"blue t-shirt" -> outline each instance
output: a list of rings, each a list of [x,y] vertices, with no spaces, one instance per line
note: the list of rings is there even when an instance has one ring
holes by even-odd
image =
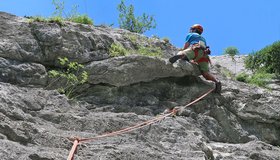
[[[191,46],[192,45],[196,43],[199,43],[199,41],[203,41],[207,47],[206,41],[202,36],[197,33],[189,33],[186,38],[186,42],[189,42]]]

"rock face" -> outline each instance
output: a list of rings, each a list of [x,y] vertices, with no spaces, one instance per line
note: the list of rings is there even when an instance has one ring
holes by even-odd
[[[0,80],[4,82],[10,82],[8,83],[27,85],[32,84],[34,85],[43,86],[47,84],[47,75],[45,67],[42,65],[37,63],[23,62],[7,59],[0,57],[0,70],[1,74],[0,76]]]
[[[178,51],[172,45],[158,39],[152,39],[120,29],[91,26],[66,22],[61,26],[55,23],[37,22],[31,22],[27,19],[0,12],[0,120],[0,155],[3,160],[19,159],[32,160],[55,160],[66,159],[72,146],[72,142],[67,138],[76,136],[82,138],[88,138],[125,128],[153,118],[168,108],[185,105],[212,88],[213,84],[199,77],[199,71],[195,65],[182,61],[171,64],[165,59]],[[168,117],[157,123],[129,133],[100,139],[79,145],[74,159],[138,159],[159,160],[182,159],[204,160],[209,159],[216,160],[225,159],[229,160],[240,159],[261,159],[276,160],[280,159],[280,124],[279,91],[270,91],[231,80],[221,74],[221,67],[215,67],[210,71],[222,81],[223,86],[222,95],[211,93],[198,102],[182,111],[180,116]],[[85,65],[85,69],[89,74],[89,81],[78,93],[77,100],[71,100],[54,90],[45,90],[49,83],[47,72],[52,68],[58,67],[57,57],[65,57]],[[162,48],[163,58],[134,55],[122,57],[110,57],[109,50],[112,43],[122,44],[125,48],[137,51],[137,46],[150,46]]]
[[[215,64],[219,65],[228,69],[231,73],[236,74],[243,72],[244,72],[248,73],[249,71],[245,69],[244,60],[246,57],[246,55],[237,55],[233,57],[226,55],[222,55],[224,56],[212,56],[211,59],[212,63]]]
[[[165,60],[156,58],[140,56],[130,56],[128,57],[121,57],[113,58],[102,61],[96,61],[92,62],[87,66],[86,70],[88,70],[90,77],[89,83],[94,84],[104,83],[109,84],[116,86],[126,86],[137,83],[142,82],[147,82],[151,81],[155,79],[167,77],[182,77],[186,75],[192,76],[199,75],[197,68],[188,63],[183,66],[178,65],[174,67],[169,63]]]

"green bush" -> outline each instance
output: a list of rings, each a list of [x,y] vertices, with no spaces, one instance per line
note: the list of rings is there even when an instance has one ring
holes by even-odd
[[[62,26],[63,24],[64,19],[63,18],[58,16],[53,16],[55,17],[50,17],[48,20],[48,22],[60,24],[58,25]]]
[[[251,70],[254,72],[258,72],[258,71],[270,73],[274,73],[278,75],[280,74],[280,41],[277,41],[272,44],[264,48],[259,51],[251,53],[245,60],[245,66],[246,68]]]
[[[123,47],[124,46],[118,43],[112,43],[110,48],[109,50],[110,56],[114,57],[119,56],[126,56],[128,53],[128,51]]]
[[[273,78],[280,75],[280,41],[276,41],[271,45],[267,46],[260,50],[256,52],[253,52],[246,57],[245,60],[245,67],[250,70],[253,71],[253,75],[249,78],[248,82],[262,87],[266,87],[267,83]]]
[[[253,52],[247,56],[244,60],[245,68],[249,69],[254,72],[256,72],[256,71],[258,67],[256,65],[260,63],[259,61],[261,60],[256,57],[260,55],[258,55],[254,52]]]
[[[71,18],[67,19],[72,22],[84,24],[88,24],[93,25],[93,20],[91,19],[86,15],[75,15],[77,16],[72,16]]]
[[[267,83],[275,76],[272,74],[263,72],[260,72],[253,74],[251,78],[247,81],[251,84],[254,84],[261,87],[266,87]]]
[[[141,34],[151,29],[156,27],[156,23],[155,20],[153,16],[146,15],[145,12],[142,16],[138,17],[135,17],[134,12],[134,7],[133,5],[129,5],[128,7],[124,4],[124,0],[121,0],[121,2],[118,6],[117,8],[120,13],[119,14],[119,22],[120,28],[126,29],[132,32],[140,33]]]
[[[69,21],[77,23],[93,25],[93,20],[87,15],[80,15],[77,11],[77,5],[72,6],[71,12],[67,13],[65,13],[65,4],[63,0],[52,0],[52,4],[54,5],[55,9],[55,10],[50,18],[46,18],[38,16],[32,17],[28,17],[30,20],[30,22],[35,22],[33,21],[40,22],[47,22],[56,23],[62,26],[64,21]]]
[[[28,17],[30,20],[30,22],[35,22],[33,21],[40,22],[47,22],[56,23],[62,26],[64,21],[71,21],[76,23],[87,24],[93,25],[93,20],[91,19],[86,15],[81,15],[77,13],[77,8],[76,4],[75,7],[74,5],[70,13],[65,13],[64,9],[65,9],[63,0],[52,0],[52,4],[54,5],[55,9],[55,10],[50,18],[46,18],[38,16],[32,17]]]
[[[237,74],[236,79],[238,81],[242,82],[246,82],[247,84],[249,77],[249,75],[244,72],[243,72],[239,74]]]
[[[125,34],[125,37],[130,40],[130,41],[134,46],[137,50],[139,47],[138,42],[137,44],[137,39],[140,38],[136,36],[138,35],[132,34]]]
[[[76,62],[70,62],[67,57],[63,58],[58,58],[60,65],[66,69],[58,70],[51,70],[48,72],[48,76],[53,80],[52,82],[48,87],[56,86],[56,83],[60,81],[66,82],[67,83],[62,83],[60,87],[56,88],[61,94],[65,94],[69,99],[76,97],[75,92],[78,88],[81,85],[87,82],[88,80],[88,74],[86,71],[82,71],[82,70],[84,67],[84,66]]]
[[[43,17],[39,16],[30,16],[32,17],[28,17],[30,23],[33,22],[45,22],[56,23],[60,25],[61,27],[63,24],[64,19],[62,17],[56,16],[55,16],[48,18]]]
[[[267,84],[270,80],[276,76],[273,74],[262,72],[258,72],[252,75],[251,76],[243,72],[241,73],[236,76],[236,80],[247,83],[256,85],[260,87],[265,87],[265,89]]]

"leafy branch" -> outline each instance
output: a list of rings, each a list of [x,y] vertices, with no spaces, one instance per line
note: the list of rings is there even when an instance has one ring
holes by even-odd
[[[61,66],[67,69],[63,70],[50,70],[48,73],[49,77],[54,80],[48,85],[50,86],[56,86],[54,85],[58,82],[64,82],[66,83],[61,83],[61,86],[55,88],[57,89],[59,93],[64,94],[70,99],[74,97],[75,97],[75,92],[79,87],[81,85],[87,82],[88,80],[88,73],[85,71],[83,71],[84,66],[83,65],[76,62],[70,62],[67,57],[61,58],[59,57],[58,59]]]

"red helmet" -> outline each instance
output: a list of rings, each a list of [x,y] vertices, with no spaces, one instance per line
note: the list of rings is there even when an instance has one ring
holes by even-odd
[[[203,27],[199,24],[193,24],[195,25],[191,26],[191,29],[195,29],[199,34],[202,34],[203,30]]]

